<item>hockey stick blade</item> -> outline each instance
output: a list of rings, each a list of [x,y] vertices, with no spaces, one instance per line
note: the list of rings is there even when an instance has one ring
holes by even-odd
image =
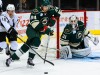
[[[54,63],[51,62],[45,59],[39,54],[34,50],[33,50],[31,46],[27,45],[21,38],[17,36],[17,38],[21,40],[24,44],[34,51],[41,59],[49,63],[54,66]]]
[[[98,56],[94,56],[96,57],[88,57],[86,58],[95,59],[100,59],[100,57]]]

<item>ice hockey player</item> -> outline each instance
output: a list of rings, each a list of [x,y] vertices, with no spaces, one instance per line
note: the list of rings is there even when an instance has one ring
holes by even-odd
[[[56,7],[52,7],[51,9],[50,4],[50,2],[47,0],[45,2],[44,0],[41,6],[41,7],[34,9],[30,16],[30,22],[27,28],[26,33],[28,37],[27,42],[26,40],[26,44],[27,44],[33,48],[35,50],[37,50],[41,42],[40,37],[41,39],[41,35],[46,34],[52,36],[53,36],[53,32],[55,32],[48,27],[53,26],[54,26],[54,25],[56,21],[55,17],[60,17],[59,11],[61,11]],[[27,52],[28,50],[29,52],[29,54],[27,62],[28,65],[33,66],[35,65],[32,60],[33,60],[35,56],[34,51],[30,49],[27,45],[23,44],[20,49],[15,52],[11,57],[6,60],[6,66],[7,66],[9,67],[11,62],[15,60],[20,58],[20,56]]]
[[[60,41],[61,41],[61,47],[62,45],[60,53],[60,58],[65,59],[71,58],[74,57],[81,57],[79,58],[83,57],[87,57],[91,52],[91,48],[90,48],[88,43],[89,43],[88,39],[91,39],[94,44],[97,45],[99,41],[97,37],[92,36],[89,31],[85,28],[85,26],[83,22],[78,20],[78,19],[79,18],[74,15],[72,15],[69,19],[69,25],[68,23],[64,29],[63,33],[62,33]]]
[[[0,26],[0,47],[4,49],[6,49],[6,54],[8,55],[12,55],[17,49],[18,44],[17,43],[17,35],[15,34],[17,34],[16,30],[16,26],[18,22],[18,18],[15,12],[15,6],[12,4],[8,4],[6,8],[6,12],[3,12],[0,17],[0,23],[1,21]],[[11,45],[9,49],[9,46],[6,42],[6,37],[7,37],[10,44]]]

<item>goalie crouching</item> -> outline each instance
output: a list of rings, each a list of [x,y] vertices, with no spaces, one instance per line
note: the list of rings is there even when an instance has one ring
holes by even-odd
[[[89,43],[88,39],[90,39],[93,43],[93,44],[97,45],[99,42],[98,38],[93,36],[88,32],[90,31],[87,31],[83,22],[78,20],[78,18],[74,15],[72,15],[69,19],[69,24],[66,25],[63,32],[61,36],[60,42],[62,47],[61,46],[60,55],[61,60],[62,59],[66,59],[70,58],[77,57],[81,58],[86,57],[91,53],[91,48],[90,48],[88,43]]]

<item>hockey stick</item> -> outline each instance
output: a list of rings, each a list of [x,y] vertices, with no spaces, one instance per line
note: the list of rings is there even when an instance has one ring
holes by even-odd
[[[47,45],[45,55],[44,65],[45,63],[45,61],[47,56],[47,52],[49,44],[50,39],[50,35],[49,33],[47,41]]]
[[[54,66],[54,63],[51,62],[45,59],[33,49],[32,48],[32,47],[26,44],[22,39],[17,36],[17,38],[21,40],[24,44],[35,52],[40,58],[46,62],[47,62]]]
[[[75,54],[73,55],[77,58],[84,58],[95,59],[100,59],[100,56],[88,56],[89,54],[85,56],[77,54]]]
[[[92,39],[92,38],[95,39],[95,37],[86,36],[94,43],[92,44],[97,45]],[[98,42],[99,44],[99,41]]]
[[[47,41],[47,45],[45,55],[44,65],[45,63],[45,61],[47,56],[47,52],[49,44],[50,38],[50,33],[49,33]],[[51,26],[51,30],[54,30],[54,25],[52,28]]]

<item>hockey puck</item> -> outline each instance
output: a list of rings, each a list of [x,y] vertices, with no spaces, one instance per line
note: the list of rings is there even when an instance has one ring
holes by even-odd
[[[44,74],[48,74],[48,72],[44,72]]]

